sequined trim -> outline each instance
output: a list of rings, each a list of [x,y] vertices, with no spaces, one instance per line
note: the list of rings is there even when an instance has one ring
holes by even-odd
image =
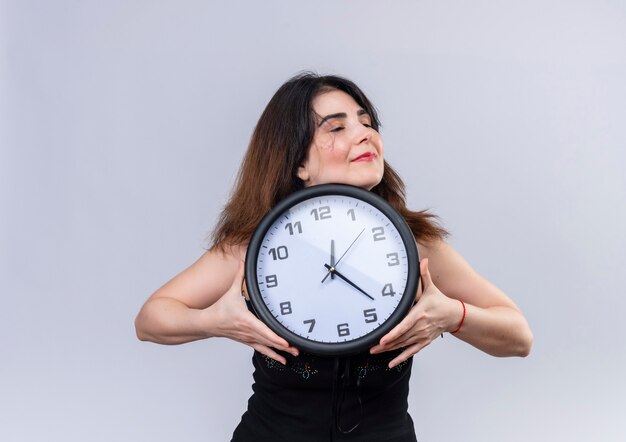
[[[315,369],[307,362],[294,361],[290,361],[287,366],[285,366],[273,359],[265,355],[262,355],[263,359],[264,359],[266,364],[269,369],[274,369],[278,371],[284,371],[288,369],[292,371],[301,377],[305,380],[309,379],[311,375],[315,375],[319,373],[319,370]]]
[[[383,369],[388,372],[392,371],[401,372],[408,363],[408,359],[404,361],[392,368],[387,367],[389,363],[395,356],[385,359],[378,359],[366,358],[357,365],[356,371],[360,379],[364,379],[368,373],[372,373]]]
[[[394,354],[386,358],[376,358],[367,356],[356,359],[357,363],[355,370],[360,379],[364,379],[368,374],[383,370],[387,372],[395,372],[400,373],[408,364],[410,360],[406,360],[392,368],[388,367],[389,362],[398,355]],[[286,366],[271,358],[265,355],[261,355],[266,364],[267,368],[283,372],[287,370],[294,372],[304,380],[308,380],[311,376],[319,373],[319,370],[312,365],[313,361],[303,362],[297,358],[290,360]]]

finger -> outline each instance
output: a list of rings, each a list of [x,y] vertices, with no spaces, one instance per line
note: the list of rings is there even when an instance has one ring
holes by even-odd
[[[283,338],[279,336],[266,325],[250,313],[252,321],[253,332],[255,332],[259,337],[258,341],[264,345],[288,352],[297,357],[300,351],[297,348],[293,347]]]
[[[250,301],[249,293],[248,292],[246,283],[245,278],[244,278],[242,282],[241,291],[242,296],[248,301]]]
[[[409,332],[413,327],[419,318],[418,317],[417,309],[414,308],[410,310],[408,315],[397,325],[389,332],[381,338],[380,343],[383,346],[391,342],[397,340],[401,336]]]
[[[286,358],[280,355],[272,349],[269,347],[263,345],[257,344],[252,345],[252,347],[257,351],[266,356],[279,362],[284,365],[288,364],[287,363]]]
[[[273,348],[290,353],[294,357],[299,355],[299,350],[295,347],[291,346],[287,345],[289,346],[270,346]]]
[[[388,342],[383,345],[379,344],[371,348],[370,351],[372,353],[379,353],[384,352],[391,351],[408,346],[414,344],[419,340],[418,336],[412,334],[410,335],[408,334],[403,336],[396,340]]]
[[[274,347],[280,347],[285,348],[289,347],[288,342],[283,338],[279,336],[274,332],[265,324],[258,319],[250,313],[251,317],[251,322],[252,332],[258,335],[259,341],[264,340],[263,345],[268,345]]]
[[[248,312],[251,322],[251,326],[254,332],[260,336],[265,341],[262,345],[269,347],[273,347],[290,353],[295,356],[298,356],[299,352],[297,348],[290,346],[288,342],[283,338],[279,336],[269,328],[266,324],[259,320],[256,316],[249,312]],[[245,262],[241,260],[239,263],[239,267],[231,288],[234,290],[238,290],[246,299],[249,299],[245,282]]]
[[[244,287],[243,283],[244,281],[245,267],[243,261],[239,261],[239,265],[227,294],[233,297],[236,294],[240,296],[245,296],[244,291]]]
[[[405,346],[409,343],[410,339],[411,340],[415,338],[412,336],[407,336],[400,339],[393,340],[384,343],[380,343],[370,348],[370,353],[373,354],[388,351]]]
[[[419,341],[417,341],[413,339],[402,343],[393,344],[393,345],[386,347],[384,351],[387,352],[396,351],[394,350],[402,349],[418,344]]]
[[[400,348],[409,346],[414,344],[420,340],[420,338],[417,334],[413,333],[408,333],[401,336],[397,339],[386,343],[383,347],[385,351],[391,351]]]
[[[240,260],[238,269],[231,286],[231,290],[235,290],[240,293],[241,293],[242,289],[242,287],[245,271],[244,262]]]
[[[423,349],[427,344],[420,343],[416,343],[406,349],[399,355],[397,357],[390,361],[388,366],[390,369],[395,367],[408,359]]]
[[[420,261],[420,271],[421,277],[423,284],[423,292],[427,292],[425,291],[433,284],[428,265],[429,264],[428,259],[429,258],[425,258]]]
[[[423,293],[423,288],[421,276],[418,281],[418,285],[415,298],[414,305],[418,302],[421,297]]]
[[[415,330],[400,337],[396,341],[387,342],[384,347],[384,351],[390,351],[417,343],[424,342],[423,347],[431,343],[441,335],[440,329],[431,327],[427,329]]]

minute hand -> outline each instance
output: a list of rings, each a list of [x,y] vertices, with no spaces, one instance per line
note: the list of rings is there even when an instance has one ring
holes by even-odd
[[[335,274],[340,278],[359,291],[366,296],[372,300],[376,300],[375,299],[343,275],[334,268],[328,265],[329,264],[324,264],[324,265],[329,271],[329,273]]]

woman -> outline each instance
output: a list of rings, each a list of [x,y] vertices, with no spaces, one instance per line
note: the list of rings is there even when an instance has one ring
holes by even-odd
[[[399,177],[384,160],[384,150],[376,111],[362,91],[353,83],[343,78],[305,73],[290,79],[274,95],[259,120],[243,162],[235,189],[222,214],[213,236],[213,246],[193,264],[154,293],[143,306],[136,320],[138,338],[164,344],[178,344],[216,336],[226,337],[254,348],[254,393],[233,437],[234,441],[310,441],[337,440],[374,441],[416,441],[413,424],[407,412],[407,398],[412,356],[443,333],[448,332],[479,349],[496,356],[527,356],[532,343],[532,334],[522,313],[503,292],[478,274],[444,241],[445,231],[435,223],[432,215],[407,209],[404,200],[404,185]],[[260,219],[279,201],[296,190],[323,183],[343,183],[361,187],[381,195],[403,215],[414,234],[418,245],[423,286],[416,293],[416,302],[405,319],[365,354],[340,358],[318,357],[302,353],[269,329],[249,311],[242,296],[243,268],[247,243]]]

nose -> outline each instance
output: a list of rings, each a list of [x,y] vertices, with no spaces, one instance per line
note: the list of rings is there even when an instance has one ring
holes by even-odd
[[[354,133],[355,144],[359,145],[368,142],[371,138],[371,133],[372,129],[360,123],[358,123],[355,128]]]

